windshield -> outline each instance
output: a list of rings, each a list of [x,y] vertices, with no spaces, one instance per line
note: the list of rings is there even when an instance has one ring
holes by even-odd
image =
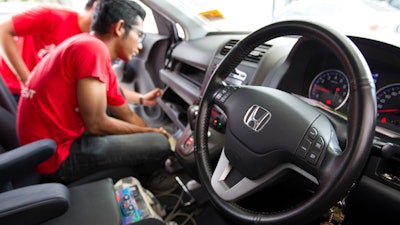
[[[310,20],[320,22],[328,25],[348,35],[361,37],[365,37],[390,43],[395,45],[400,46],[400,0],[243,0],[176,0],[174,4],[178,3],[182,7],[197,15],[214,29],[209,31],[239,31],[252,32],[270,23],[283,20],[302,19]],[[78,10],[82,10],[86,1],[78,0],[51,0],[11,1],[0,0],[0,20],[8,15],[15,12],[31,6],[28,2],[54,2],[69,6]],[[147,33],[149,28],[155,27],[155,24],[150,26],[145,26]],[[17,6],[15,2],[20,2],[24,3]]]
[[[200,15],[219,30],[222,31],[253,31],[266,25],[273,21],[273,14],[275,1],[255,0],[237,1],[239,0],[180,0],[182,4],[186,4],[190,8],[196,13]]]
[[[284,20],[303,19],[320,22],[331,26],[347,35],[366,37],[391,43],[396,45],[400,45],[400,6],[399,1],[387,0],[267,0],[248,0],[244,1],[234,0],[180,0],[182,4],[186,4],[192,11],[200,15],[209,23],[217,29],[221,31],[253,31],[262,27],[272,22]]]

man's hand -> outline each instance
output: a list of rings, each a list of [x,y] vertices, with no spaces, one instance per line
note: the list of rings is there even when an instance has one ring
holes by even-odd
[[[142,104],[146,106],[153,106],[157,104],[157,98],[161,97],[163,93],[163,90],[159,88],[157,88],[143,95],[142,96]]]
[[[162,134],[166,137],[169,138],[171,135],[162,127],[158,128],[154,128],[154,132],[156,132]]]

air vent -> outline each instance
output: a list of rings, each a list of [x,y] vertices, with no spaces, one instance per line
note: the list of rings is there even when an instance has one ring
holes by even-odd
[[[264,56],[266,52],[266,51],[272,46],[264,43],[257,47],[251,52],[250,51],[249,55],[243,60],[251,62],[258,63],[263,56]],[[222,55],[226,55],[233,47],[239,40],[229,40],[221,50],[220,53]]]
[[[222,49],[220,53],[222,55],[226,55],[233,47],[238,41],[239,40],[231,40],[229,41],[228,41]]]

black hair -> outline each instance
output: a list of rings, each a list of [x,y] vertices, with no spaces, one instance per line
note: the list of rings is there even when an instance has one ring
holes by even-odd
[[[88,0],[86,4],[85,5],[84,9],[86,10],[90,10],[91,9],[93,5],[97,0]]]
[[[137,19],[140,17],[144,20],[146,13],[144,9],[137,3],[131,0],[99,0],[94,11],[91,26],[91,30],[96,32],[100,34],[105,34],[109,33],[110,27],[114,24],[121,20],[125,21],[124,26],[126,31],[125,35],[126,37],[131,29],[131,25],[137,25],[138,23]]]

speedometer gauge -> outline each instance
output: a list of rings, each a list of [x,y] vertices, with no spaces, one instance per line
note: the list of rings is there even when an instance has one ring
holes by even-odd
[[[378,122],[382,125],[386,125],[392,128],[396,128],[397,131],[400,130],[400,83],[397,83],[386,86],[382,88],[377,91],[377,100],[378,118]]]
[[[340,109],[346,102],[349,96],[349,81],[346,75],[342,71],[330,69],[331,70],[326,70],[317,75],[313,80],[310,86],[309,91],[309,98],[317,100],[332,108],[336,110]]]

